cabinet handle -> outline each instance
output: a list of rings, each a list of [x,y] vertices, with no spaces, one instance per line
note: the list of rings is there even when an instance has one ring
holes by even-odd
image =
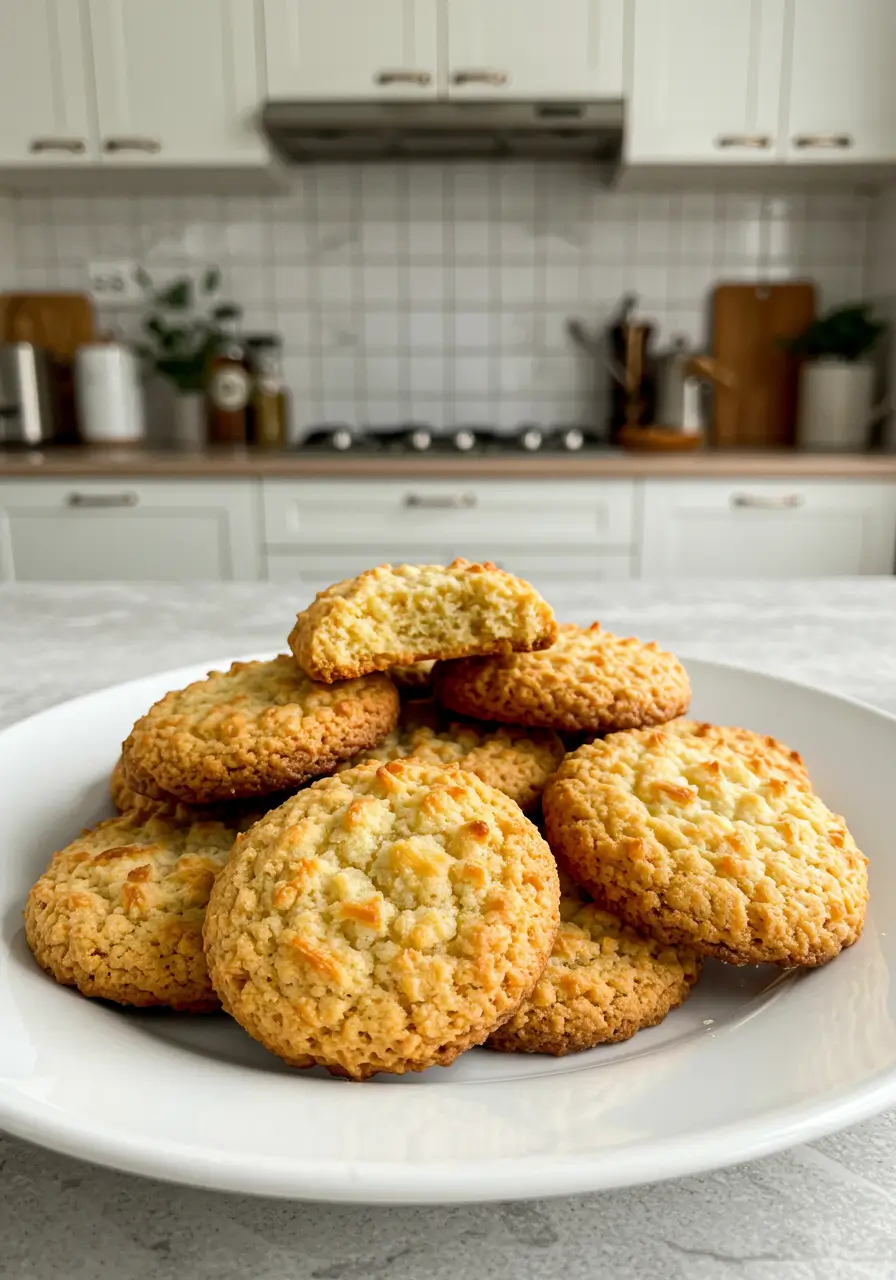
[[[103,149],[106,153],[114,154],[126,151],[135,151],[154,154],[161,151],[162,145],[158,139],[138,137],[112,137],[104,140]]]
[[[795,509],[801,507],[805,500],[802,494],[794,493],[775,496],[751,494],[734,494],[731,499],[732,507],[743,509],[748,508],[752,509],[775,510]]]
[[[139,504],[139,495],[133,492],[127,492],[107,494],[93,494],[77,492],[73,492],[67,495],[67,505],[72,508],[85,509],[134,508]]]
[[[415,85],[423,87],[430,85],[433,79],[432,75],[429,71],[407,70],[380,71],[374,78],[374,83],[380,87],[384,87],[392,85],[405,84]]]
[[[84,140],[76,138],[36,138],[31,141],[29,149],[32,154],[39,154],[54,151],[60,151],[75,154],[84,154],[87,148]]]
[[[715,146],[720,149],[741,149],[764,150],[769,149],[772,144],[772,139],[769,135],[761,134],[752,135],[748,134],[725,134],[716,138]]]
[[[479,70],[471,69],[454,72],[451,77],[451,83],[458,86],[477,84],[485,84],[494,87],[504,87],[509,83],[510,77],[508,73],[503,71],[485,69]]]
[[[403,500],[404,507],[418,509],[471,509],[477,506],[477,496],[473,493],[465,492],[455,494],[435,495],[412,493],[406,494]]]
[[[850,134],[838,134],[824,135],[804,134],[793,137],[793,145],[799,149],[814,149],[841,150],[851,148],[854,144],[854,140]]]

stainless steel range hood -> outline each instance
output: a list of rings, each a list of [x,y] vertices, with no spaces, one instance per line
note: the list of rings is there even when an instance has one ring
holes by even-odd
[[[518,158],[574,157],[602,162],[617,161],[622,146],[623,101],[531,102],[463,101],[337,103],[302,101],[269,101],[263,108],[261,123],[279,156],[292,163],[339,159]]]

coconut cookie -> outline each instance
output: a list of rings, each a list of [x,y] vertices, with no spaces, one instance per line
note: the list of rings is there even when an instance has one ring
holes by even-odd
[[[137,722],[122,749],[124,779],[136,792],[196,804],[265,795],[291,789],[328,771],[357,752],[375,745],[396,725],[399,708],[398,692],[386,675],[378,674],[332,686],[314,683],[287,654],[265,662],[234,663],[227,672],[217,672],[161,699]]]
[[[547,839],[587,890],[631,925],[670,945],[683,945],[734,964],[771,962],[785,967],[822,964],[856,941],[861,931],[868,896],[866,863],[841,819],[831,812],[796,773],[788,749],[777,743],[761,748],[762,739],[717,727],[689,723],[610,735],[570,754],[546,788],[543,799]]]
[[[487,1042],[487,1047],[506,1052],[542,1053],[559,1056],[626,1039],[660,1021],[687,998],[700,973],[701,961],[693,952],[643,938],[610,913],[598,907],[561,872],[561,922],[551,957],[533,992],[516,1013]]]
[[[331,1073],[362,1080],[378,1072],[402,1073],[450,1063],[464,1050],[485,1040],[529,995],[549,956],[559,920],[559,890],[555,861],[542,837],[511,800],[465,771],[409,759],[367,764],[315,783],[266,817],[236,843],[231,860],[214,888],[206,919],[205,944],[212,980],[225,1008],[253,1037],[294,1066],[324,1065]]]
[[[536,804],[547,780],[557,769],[565,754],[564,744],[553,731],[444,721],[433,702],[410,702],[405,704],[397,728],[376,747],[361,753],[342,769],[373,760],[383,762],[412,756],[434,764],[456,764],[507,795],[525,810]]]
[[[288,642],[300,666],[314,679],[329,682],[437,658],[458,658],[473,654],[493,654],[545,648],[554,642],[557,630],[552,610],[529,584],[489,563],[476,564],[458,558],[449,565],[383,565],[320,592],[311,606],[299,615]]]
[[[603,733],[661,723],[682,714],[689,704],[691,691],[686,672],[678,659],[651,643],[614,636],[595,623],[586,629],[570,624],[561,625],[557,642],[545,652],[478,657],[439,665],[435,676],[437,697],[453,711],[476,718],[550,728],[563,732]]]
[[[217,822],[178,823],[159,816],[132,810],[126,815],[99,823],[55,856],[28,896],[25,912],[26,939],[39,964],[60,983],[77,987],[85,995],[137,1006],[160,1005],[195,1013],[219,1006],[210,982],[202,946],[202,923],[214,878],[227,860],[236,832]]]
[[[251,825],[267,811],[276,807],[294,793],[295,789],[265,796],[242,800],[223,801],[206,805],[189,805],[169,795],[164,798],[153,798],[137,792],[125,781],[123,765],[120,758],[110,776],[109,790],[113,804],[119,813],[137,810],[181,823],[192,823],[205,821],[220,822],[241,831]],[[157,790],[157,797],[165,794]]]

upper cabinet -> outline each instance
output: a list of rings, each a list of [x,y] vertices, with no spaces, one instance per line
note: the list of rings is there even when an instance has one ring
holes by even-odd
[[[438,26],[438,0],[322,0],[264,0],[269,97],[285,99],[363,99],[428,98],[437,96],[439,85]]]
[[[267,153],[254,121],[261,93],[255,0],[89,0],[100,144],[104,164],[229,164],[264,159]]]
[[[457,98],[578,98],[622,96],[624,0],[445,0],[447,36],[446,63],[448,93]]]
[[[0,4],[3,32],[0,42],[0,164],[12,166],[46,165],[48,161],[65,164],[84,164],[95,151],[95,136],[87,82],[89,62],[83,9],[77,0],[12,0]]]
[[[786,23],[786,0],[635,0],[633,77],[626,143],[628,159],[641,163],[768,163],[778,148],[781,70]],[[811,8],[818,0],[806,0]]]
[[[789,102],[785,114],[785,149],[788,160],[803,163],[829,163],[833,160],[896,161],[896,77],[893,58],[896,51],[896,2],[888,0],[791,0],[793,17]]]

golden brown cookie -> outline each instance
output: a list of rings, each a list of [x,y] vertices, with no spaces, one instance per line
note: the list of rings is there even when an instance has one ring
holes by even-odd
[[[191,823],[207,821],[219,822],[238,830],[244,830],[271,809],[275,808],[294,793],[296,789],[243,800],[233,800],[203,805],[189,805],[156,789],[156,798],[138,793],[125,780],[123,762],[119,759],[113,768],[109,785],[112,802],[119,813],[137,810],[182,823]]]
[[[432,659],[405,665],[395,665],[389,669],[389,674],[399,691],[400,696],[404,699],[421,699],[430,697],[432,692],[432,676],[436,661]]]
[[[431,659],[541,649],[555,642],[557,630],[552,610],[529,584],[489,563],[475,564],[458,558],[449,565],[382,565],[319,593],[311,606],[299,614],[288,643],[301,667],[315,680],[331,682]]]
[[[457,713],[482,719],[549,728],[563,732],[603,733],[661,723],[684,713],[690,701],[690,687],[687,675],[678,659],[651,643],[614,636],[594,623],[587,630],[567,623],[560,627],[557,642],[544,652],[477,657],[438,665],[435,675],[435,693],[444,705]]]
[[[430,700],[404,703],[398,726],[378,746],[360,754],[340,769],[374,760],[383,762],[412,756],[436,764],[456,764],[507,795],[527,811],[537,803],[547,780],[559,766],[565,754],[563,743],[552,731],[457,721],[440,715],[436,704]]]
[[[450,1063],[467,1048],[483,1042],[527,997],[548,959],[558,924],[559,890],[555,862],[545,842],[515,803],[468,772],[412,760],[396,760],[384,765],[367,764],[314,783],[264,819],[236,842],[230,862],[215,886],[206,919],[205,944],[212,980],[225,1008],[254,1037],[293,1066],[323,1065],[334,1074],[362,1080],[378,1072],[402,1073]]]
[[[61,984],[76,986],[83,994],[137,1006],[161,1005],[194,1013],[215,1008],[219,1005],[209,979],[202,946],[202,922],[214,878],[226,861],[236,832],[215,821],[185,824],[135,810],[91,828],[55,856],[28,896],[25,912],[26,939],[39,964]]]
[[[613,734],[570,754],[544,790],[543,805],[548,840],[586,889],[635,928],[671,945],[683,945],[734,964],[767,962],[787,966],[823,964],[859,938],[867,901],[867,865],[841,818],[830,812],[800,776],[788,748],[739,730],[683,722],[658,728]]]
[[[339,762],[379,742],[395,725],[400,707],[397,691],[386,675],[378,674],[332,686],[312,682],[287,654],[266,662],[234,663],[227,672],[211,672],[207,678],[164,696],[136,723],[122,750],[124,779],[134,791],[162,799],[173,797],[193,805],[293,790],[306,781],[331,771]]]
[[[643,1028],[654,1026],[687,998],[700,973],[701,962],[694,952],[646,939],[608,912],[599,908],[561,871],[561,922],[550,960],[532,993],[510,1020],[489,1038],[486,1047],[506,1052],[562,1055],[628,1039]]]

